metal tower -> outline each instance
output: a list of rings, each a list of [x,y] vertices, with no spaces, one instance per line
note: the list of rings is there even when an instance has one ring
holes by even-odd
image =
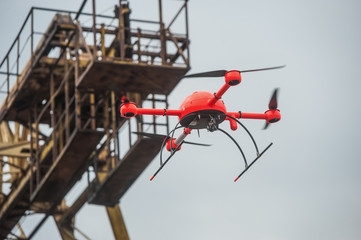
[[[167,96],[189,69],[189,50],[187,0],[183,4],[168,25],[163,22],[162,1],[158,1],[159,21],[132,19],[128,2],[117,1],[113,16],[97,14],[95,0],[91,0],[92,12],[88,13],[82,12],[88,0],[84,0],[78,11],[68,11],[35,7],[31,8],[16,38],[0,64],[0,161],[0,239],[31,239],[49,216],[53,217],[63,239],[74,239],[74,216],[86,202],[106,206],[114,234],[116,239],[129,239],[118,204],[119,200],[160,150],[160,144],[157,140],[131,135],[132,131],[143,131],[150,128],[153,132],[168,131],[168,120],[161,122],[152,116],[148,119],[138,117],[134,120],[127,120],[119,116],[120,98],[124,96],[140,105],[167,106]],[[64,198],[83,174],[88,174],[88,185],[71,207],[65,204]],[[42,214],[42,219],[34,225],[34,229],[28,234],[24,234],[18,221],[30,214]],[[51,13],[53,17],[45,31],[41,33],[37,32],[36,20],[40,13]],[[178,35],[172,31],[173,23],[181,20],[184,32]],[[81,18],[91,18],[90,24],[82,21]],[[13,231],[17,227],[20,231],[20,235],[16,236]],[[121,127],[128,130],[121,132]]]

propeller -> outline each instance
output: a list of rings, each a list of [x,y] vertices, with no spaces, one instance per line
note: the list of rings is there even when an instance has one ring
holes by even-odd
[[[139,132],[132,132],[135,134],[142,136],[144,136],[157,139],[162,140],[166,139],[164,138],[169,138],[169,137],[165,135],[149,133]],[[183,141],[183,143],[192,145],[205,146],[212,146],[209,144],[205,144],[197,143],[193,142]]]
[[[215,70],[217,71],[212,71],[199,73],[187,75],[186,74],[183,78],[203,77],[220,77],[225,76],[225,74],[229,71],[225,70]],[[285,65],[281,65],[283,66],[279,66],[267,68],[254,69],[248,70],[235,70],[233,71],[237,71],[240,73],[251,72],[260,71],[277,69],[285,67]]]
[[[269,106],[268,104],[269,110],[276,110],[278,106],[278,100],[277,102],[278,92],[279,88],[276,88],[273,92],[273,93],[269,102]],[[266,130],[268,128],[269,124],[267,121],[263,129],[264,130]]]
[[[273,93],[269,103],[269,110],[276,110],[278,106],[277,100],[278,92],[279,88],[276,88]]]
[[[129,100],[126,96],[122,96],[121,100],[122,104],[125,104],[131,102]]]

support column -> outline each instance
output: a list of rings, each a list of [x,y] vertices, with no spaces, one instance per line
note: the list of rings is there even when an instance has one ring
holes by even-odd
[[[78,30],[76,33],[75,52],[76,52],[75,71],[75,116],[76,128],[79,129],[81,128],[81,101],[80,94],[79,90],[77,86],[78,80],[80,76],[79,71],[80,66],[79,53],[79,46],[80,34]]]
[[[119,0],[119,29],[118,34],[119,44],[120,50],[119,48],[120,53],[120,57],[123,62],[125,55],[125,46],[124,41],[125,37],[124,30],[124,20],[123,15],[122,2],[123,1]]]
[[[116,240],[129,240],[129,237],[125,224],[119,205],[115,205],[114,207],[106,207],[107,215],[108,213],[109,220],[111,224],[114,236]]]
[[[69,220],[67,218],[65,221],[61,221],[62,219],[63,214],[68,207],[65,203],[65,200],[63,200],[59,206],[56,208],[63,213],[56,214],[53,216],[59,232],[63,240],[76,240],[75,236],[74,235],[74,229],[73,227],[75,222],[75,218],[74,217]]]
[[[160,32],[161,50],[160,56],[161,54],[162,63],[163,65],[167,64],[166,53],[167,53],[166,46],[166,36],[165,29],[163,21],[162,10],[162,0],[159,0],[159,16]]]
[[[114,152],[114,156],[111,157],[112,161],[111,162],[111,168],[114,168],[115,164],[115,160],[119,158],[118,157],[119,153],[117,153],[117,144],[118,146],[117,137],[117,133],[116,115],[118,111],[118,110],[116,106],[116,102],[115,95],[114,91],[111,91],[111,106],[112,118],[111,120],[112,124],[111,129],[112,127],[112,136],[114,148],[113,150]]]
[[[96,35],[97,31],[96,30],[96,5],[95,0],[92,0],[92,6],[93,14],[92,12],[93,24],[93,29],[92,27],[93,33],[93,43],[94,41],[93,48],[93,57],[95,61],[97,57],[97,50]]]
[[[96,130],[96,120],[95,116],[96,112],[95,105],[95,95],[94,93],[90,93],[90,103],[91,117],[90,115],[91,119],[91,128],[92,130]]]
[[[69,104],[69,77],[67,77],[65,81],[65,87],[64,91],[65,97],[65,138],[66,142],[69,140],[70,136],[70,123]],[[65,60],[65,67],[64,65],[66,77],[70,75],[67,75],[67,74],[69,70],[69,62],[67,58],[65,53],[64,62]]]
[[[54,75],[53,70],[50,75],[50,91],[51,107],[50,111],[51,119],[51,125],[53,129],[52,132],[52,136],[53,146],[52,150],[53,158],[53,162],[55,162],[57,155],[57,150],[58,146],[57,141],[57,133],[58,129],[55,129],[56,121],[55,116],[56,118],[55,109],[55,99],[54,94],[55,90],[54,81]]]
[[[127,232],[125,224],[119,205],[116,205],[112,207],[106,207],[106,209],[113,232],[114,236],[116,240],[129,240],[129,236]],[[103,182],[106,177],[108,173],[107,173],[109,169],[107,165],[108,164],[104,164],[99,166],[99,172],[97,173],[98,177],[100,183]],[[105,149],[99,154],[98,160],[104,162],[104,161],[109,155],[109,150]]]

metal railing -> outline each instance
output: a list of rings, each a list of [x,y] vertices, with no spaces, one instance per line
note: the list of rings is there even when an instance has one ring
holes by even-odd
[[[139,27],[133,28],[120,25],[121,20],[115,25],[111,23],[119,19],[113,16],[91,13],[87,13],[65,10],[36,7],[31,8],[15,39],[0,64],[0,100],[7,102],[11,91],[16,92],[21,82],[33,67],[37,64],[40,59],[35,56],[40,52],[35,48],[36,42],[40,37],[47,38],[49,33],[45,32],[40,29],[35,29],[35,21],[38,13],[52,13],[65,14],[77,21],[82,17],[93,17],[93,23],[88,26],[81,26],[82,30],[86,35],[83,41],[92,42],[91,44],[86,44],[95,61],[110,58],[118,58],[123,61],[131,61],[137,63],[189,66],[188,14],[187,11],[187,2],[186,0],[175,16],[167,26],[162,22],[162,16],[159,21],[154,21],[135,19],[130,19],[130,23],[154,25],[160,30],[154,31],[145,30]],[[170,28],[177,19],[183,10],[185,13],[185,21],[186,31],[183,35],[173,33]],[[110,48],[116,48],[119,53],[115,56],[109,56]],[[96,24],[102,20],[111,20],[110,24]],[[106,46],[108,36],[113,39],[111,46]],[[70,38],[68,44],[60,47],[66,48],[70,48]],[[56,63],[63,57],[60,55]],[[126,53],[131,51],[131,55]],[[92,37],[88,34],[91,33]]]

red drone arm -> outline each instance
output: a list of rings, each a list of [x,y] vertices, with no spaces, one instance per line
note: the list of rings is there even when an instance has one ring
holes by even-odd
[[[166,147],[168,151],[170,151],[176,149],[181,150],[181,146],[178,148],[178,147],[184,140],[187,136],[188,135],[191,133],[192,129],[188,128],[184,128],[184,129],[181,135],[176,138],[170,138],[167,142]]]
[[[267,123],[273,123],[277,122],[281,119],[281,115],[279,110],[277,109],[273,110],[268,110],[264,113],[254,113],[234,112],[229,112],[226,114],[234,118],[238,119],[242,118],[247,119],[263,119],[267,121]],[[230,121],[230,125],[232,130],[236,130],[237,128],[237,124],[235,120],[231,118],[228,117],[225,119]]]
[[[122,116],[126,118],[130,118],[135,116],[139,114],[142,115],[154,115],[173,116],[179,116],[181,115],[181,111],[180,110],[162,109],[153,109],[137,108],[135,104],[136,103],[128,102],[130,103],[125,103],[120,106],[120,111]]]
[[[239,113],[240,118],[251,119],[263,119],[267,121],[269,123],[273,123],[277,122],[281,119],[281,115],[279,110],[277,109],[273,109],[275,110],[268,110],[264,113],[245,113],[243,112]]]
[[[228,71],[225,75],[225,84],[219,89],[217,93],[214,94],[214,98],[212,98],[209,102],[210,105],[212,105],[216,103],[231,86],[233,86],[238,85],[241,81],[241,75],[239,71]]]
[[[270,123],[273,123],[278,121],[281,119],[281,115],[279,110],[277,109],[273,110],[268,110],[264,113],[254,113],[236,112],[228,112],[227,115],[231,116],[238,119],[242,118],[247,119],[263,119]]]

